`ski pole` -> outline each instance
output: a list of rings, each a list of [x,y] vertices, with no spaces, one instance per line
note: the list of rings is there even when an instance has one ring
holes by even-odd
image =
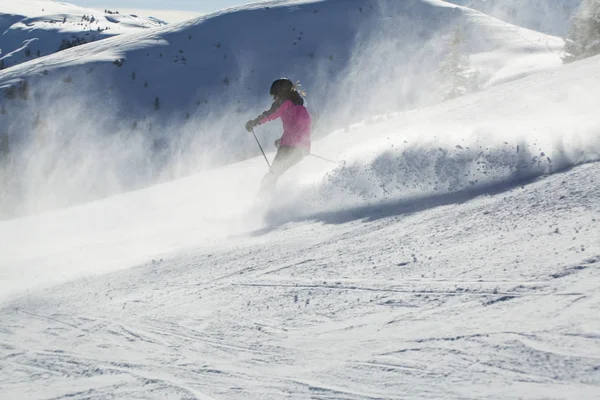
[[[252,133],[263,155],[265,159],[265,160],[269,167],[270,168],[271,166],[262,147],[256,135],[255,134],[253,129],[252,128]]]
[[[337,164],[341,164],[341,162],[335,161],[319,156],[312,153],[310,153],[310,155],[316,158],[332,163]]]

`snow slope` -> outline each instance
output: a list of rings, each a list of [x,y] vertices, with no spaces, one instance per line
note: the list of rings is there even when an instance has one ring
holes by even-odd
[[[569,20],[583,0],[447,0],[448,2],[472,8],[490,15],[512,24],[553,35],[564,37],[567,33]]]
[[[0,63],[6,68],[43,56],[54,53],[67,47],[95,41],[125,33],[131,33],[146,29],[165,25],[161,21],[150,18],[142,18],[136,15],[109,14],[103,11],[80,7],[65,3],[46,0],[4,0],[0,6]]]
[[[25,63],[0,72],[0,87],[16,88],[11,100],[5,98],[0,106],[0,133],[7,133],[15,154],[25,154],[13,161],[12,176],[20,175],[27,185],[16,185],[15,194],[2,208],[10,215],[21,215],[85,201],[185,175],[203,168],[227,164],[259,154],[254,142],[247,141],[243,127],[246,121],[269,107],[268,87],[275,77],[288,76],[301,81],[308,94],[308,106],[314,116],[316,137],[372,116],[438,102],[443,94],[439,87],[438,66],[448,50],[448,42],[459,25],[465,37],[464,51],[471,55],[472,67],[479,69],[482,87],[492,86],[559,65],[562,39],[515,27],[475,11],[434,0],[381,1],[359,0],[300,1],[260,3],[234,8],[183,23],[102,40]],[[269,147],[279,127],[270,126],[257,130],[260,140]],[[24,78],[28,85],[21,95]]]
[[[526,30],[516,34],[510,26],[475,11],[434,0],[385,1],[347,0],[296,0],[258,3],[226,10],[190,21],[85,46],[14,69],[0,76],[0,83],[6,85],[21,79],[72,66],[70,74],[96,67],[90,74],[104,86],[113,84],[115,101],[124,100],[122,106],[151,108],[157,94],[162,99],[161,108],[180,112],[197,112],[197,100],[217,101],[220,107],[244,94],[244,103],[265,93],[264,86],[280,74],[297,76],[322,104],[324,96],[316,88],[327,80],[332,87],[353,71],[352,78],[360,78],[355,63],[364,62],[365,55],[387,55],[375,72],[387,78],[383,83],[369,76],[371,84],[391,84],[397,89],[400,73],[407,73],[406,64],[432,71],[425,61],[438,60],[447,50],[445,42],[459,25],[466,31],[465,51],[471,54],[491,54],[474,65],[485,70],[492,82],[499,70],[523,63],[533,64],[533,55],[538,66],[529,65],[527,73],[558,65],[558,53],[562,47],[561,39]],[[168,81],[171,87],[167,90],[144,90],[143,83],[147,81],[150,86],[160,85],[161,80]],[[125,60],[122,69],[113,65],[114,61],[121,58]],[[132,86],[131,75],[134,71],[140,76]],[[419,84],[427,84],[426,79],[420,79]],[[103,61],[101,65],[86,64]],[[401,90],[396,101],[403,98]],[[57,79],[46,77],[41,80]]]
[[[253,204],[259,180],[265,170],[264,159],[256,158],[142,190],[69,209],[0,223],[0,267],[3,301],[0,311],[0,389],[7,398],[280,398],[595,399],[600,388],[600,190],[600,119],[599,115],[600,56],[413,112],[383,115],[332,134],[314,144],[320,155],[345,161],[339,166],[309,157],[283,178],[271,204]]]
[[[375,208],[341,224],[306,223],[248,237],[234,237],[215,246],[202,247],[110,275],[83,279],[42,291],[33,291],[5,304],[0,311],[2,345],[0,349],[0,387],[6,398],[33,399],[75,399],[116,397],[134,399],[284,398],[387,399],[596,399],[599,388],[600,267],[598,187],[600,164],[596,163],[491,196],[457,199],[440,206],[398,207],[380,219]]]

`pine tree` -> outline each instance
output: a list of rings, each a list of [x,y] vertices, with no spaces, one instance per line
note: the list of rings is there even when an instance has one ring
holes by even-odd
[[[159,97],[156,97],[154,104],[154,106],[155,110],[159,110],[160,108],[160,102]]]
[[[462,52],[462,45],[465,40],[459,27],[449,44],[450,47],[448,55],[445,60],[441,63],[439,71],[441,76],[442,84],[444,91],[444,99],[447,100],[461,96],[472,90],[474,83],[474,76],[470,64],[469,57]]]
[[[15,86],[9,86],[9,87],[5,89],[5,93],[4,94],[6,99],[12,100],[16,98],[17,94],[17,91]]]
[[[571,19],[571,25],[565,41],[565,55],[562,61],[568,63],[600,54],[600,0],[583,0],[578,12]]]
[[[589,57],[600,54],[600,0],[583,0],[579,10],[572,18],[570,27],[565,42],[565,55],[562,60],[566,63],[569,63]]]
[[[20,83],[19,86],[19,97],[23,100],[27,100],[29,97],[29,85],[28,81],[23,79]]]

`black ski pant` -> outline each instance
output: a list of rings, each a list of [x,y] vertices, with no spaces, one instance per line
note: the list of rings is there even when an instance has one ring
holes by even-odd
[[[306,156],[310,153],[308,150],[304,148],[289,146],[279,146],[278,150],[272,164],[269,172],[264,178],[262,184],[263,189],[268,189],[274,187],[279,177],[286,171],[301,161]]]

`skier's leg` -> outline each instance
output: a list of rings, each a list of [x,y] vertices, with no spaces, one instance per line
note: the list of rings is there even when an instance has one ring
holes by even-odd
[[[288,146],[280,146],[268,174],[264,177],[262,187],[264,189],[273,189],[278,179],[283,173],[302,160],[306,154],[306,151],[300,148]]]
[[[281,171],[282,164],[287,155],[288,151],[288,147],[279,147],[277,151],[276,155],[272,163],[269,171],[264,177],[262,181],[261,187],[261,191],[265,191],[273,189],[279,177],[283,171]]]

